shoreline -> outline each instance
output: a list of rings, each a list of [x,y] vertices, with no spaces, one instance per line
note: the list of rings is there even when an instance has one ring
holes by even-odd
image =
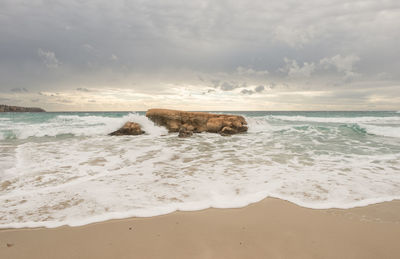
[[[90,220],[79,221],[72,224],[68,223],[48,222],[52,224],[50,226],[40,222],[37,224],[30,222],[25,224],[29,226],[18,226],[14,227],[8,225],[15,225],[11,223],[4,227],[0,225],[0,232],[4,230],[20,230],[43,229],[54,229],[66,227],[73,228],[83,227],[95,224],[99,224],[116,221],[132,219],[139,219],[154,218],[176,213],[192,213],[210,210],[229,210],[242,209],[264,201],[265,200],[277,200],[285,202],[304,209],[313,210],[329,211],[338,210],[344,211],[363,208],[380,204],[390,203],[391,202],[400,203],[400,198],[380,199],[373,199],[361,201],[361,202],[351,206],[335,207],[325,207],[321,206],[311,207],[304,203],[278,197],[268,196],[252,202],[237,206],[238,207],[208,207],[196,209],[182,210],[181,209],[167,210],[159,214],[143,214],[139,216],[138,215],[126,214],[123,216],[119,215],[114,217],[110,216],[98,217],[96,221]],[[20,225],[22,223],[16,223],[16,225]]]
[[[179,211],[154,217],[117,219],[94,223],[78,227],[36,228],[0,229],[0,258],[6,258],[210,258],[258,258],[262,257],[281,258],[400,258],[400,248],[397,241],[400,237],[400,200],[397,200],[349,209],[310,209],[298,206],[290,202],[274,198],[268,198],[242,208],[228,209],[217,209],[213,208],[197,211]]]

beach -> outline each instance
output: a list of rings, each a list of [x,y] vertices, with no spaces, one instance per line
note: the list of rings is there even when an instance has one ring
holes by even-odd
[[[317,210],[300,207],[292,203],[277,199],[267,198],[262,201],[243,208],[233,209],[211,209],[189,212],[177,212],[160,216],[144,218],[131,218],[120,220],[114,220],[77,227],[69,227],[25,229],[0,229],[0,258],[152,258],[400,258],[400,249],[398,242],[400,235],[400,201],[387,202],[358,208]]]
[[[0,0],[0,259],[45,259],[160,258],[164,259],[313,258],[400,259],[400,50],[400,1],[334,0],[211,1],[207,0],[177,1],[116,0],[28,1]]]

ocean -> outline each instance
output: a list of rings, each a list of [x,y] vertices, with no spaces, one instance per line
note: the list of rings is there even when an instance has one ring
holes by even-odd
[[[180,210],[189,211],[210,208],[231,208],[242,207],[269,197],[284,199],[304,207],[317,209],[332,208],[349,208],[387,201],[400,198],[400,112],[239,112],[228,112],[246,117],[249,128],[248,133],[224,137],[217,134],[201,133],[189,138],[178,138],[176,133],[168,134],[165,128],[156,126],[144,116],[144,112],[98,112],[0,113],[0,228],[76,226],[112,219],[155,216]],[[127,120],[140,123],[147,134],[139,136],[108,136],[107,134],[121,127]]]

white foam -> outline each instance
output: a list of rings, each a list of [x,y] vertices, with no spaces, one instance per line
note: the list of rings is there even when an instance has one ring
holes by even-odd
[[[259,117],[247,117],[245,118],[248,124],[248,132],[255,133],[269,131],[273,128],[271,126],[265,118]]]
[[[272,125],[269,120],[269,117],[246,117],[245,119],[248,124],[248,132],[251,133],[270,133],[275,131],[290,130],[294,128],[290,125]]]
[[[360,124],[360,126],[365,129],[368,133],[381,136],[389,137],[400,138],[400,127],[381,126]]]
[[[370,116],[356,117],[319,117],[297,116],[274,116],[276,115],[270,117],[273,117],[271,118],[287,121],[313,122],[332,123],[367,123],[390,124],[400,124],[400,116],[398,117],[374,117]]]

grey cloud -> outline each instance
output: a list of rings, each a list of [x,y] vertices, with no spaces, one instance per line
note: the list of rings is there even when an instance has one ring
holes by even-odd
[[[229,82],[223,82],[220,87],[222,89],[220,90],[226,91],[230,91],[238,87],[236,84]]]
[[[254,94],[263,92],[265,89],[266,88],[262,85],[260,85],[256,87],[252,90],[246,89],[242,89],[240,93],[243,94],[251,95]]]
[[[220,80],[216,79],[211,79],[213,80],[210,80],[213,85],[215,88],[219,86],[220,84]]]
[[[76,88],[77,91],[86,92],[91,92],[89,89],[85,88]]]
[[[250,95],[254,93],[254,91],[252,90],[245,89],[241,90],[242,95],[243,94],[247,94]]]
[[[257,86],[254,90],[255,92],[259,93],[265,90],[265,87],[262,85]]]
[[[247,83],[245,82],[242,83],[233,81],[222,81],[222,82],[218,80],[210,80],[216,82],[214,85],[215,88],[219,88],[223,91],[231,91],[238,88],[243,88],[247,87]]]
[[[29,91],[25,88],[13,88],[9,90],[12,92],[19,93],[25,93]]]

